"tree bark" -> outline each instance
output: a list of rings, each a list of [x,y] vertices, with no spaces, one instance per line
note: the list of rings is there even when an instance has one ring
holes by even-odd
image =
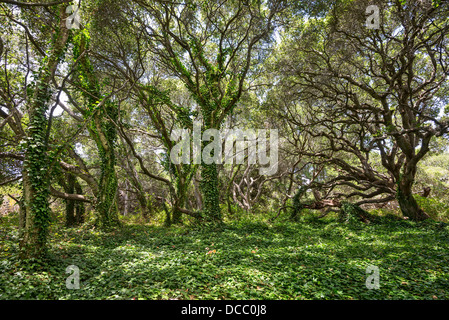
[[[422,221],[426,219],[431,218],[421,209],[413,196],[412,185],[413,187],[414,177],[409,175],[403,175],[398,183],[397,198],[399,206],[403,215],[413,221]]]
[[[91,110],[93,113],[93,119],[88,129],[96,144],[101,163],[101,172],[99,181],[98,195],[96,201],[95,207],[97,214],[95,224],[99,227],[105,229],[119,225],[118,212],[118,183],[115,168],[116,161],[114,148],[116,137],[116,126],[111,122],[117,119],[117,108],[107,100],[108,98],[102,95],[99,83],[87,54],[82,55],[88,48],[88,44],[85,35],[80,35],[81,38],[75,44],[78,50],[75,56],[80,59],[80,66],[79,71],[85,77],[83,85],[87,87],[89,92],[86,96],[88,103],[86,111]]]
[[[172,222],[174,224],[178,224],[182,223],[182,213],[179,208],[184,208],[186,202],[186,198],[187,186],[183,177],[179,177],[178,179],[178,183],[176,193],[176,197],[173,209]]]
[[[83,202],[81,201],[76,201],[75,204],[75,222],[77,226],[78,226],[84,223],[85,219],[85,207]],[[76,194],[80,194],[80,196],[83,192],[82,187],[75,177],[75,190]]]
[[[222,217],[220,207],[219,197],[218,180],[218,173],[216,163],[208,164],[203,163],[202,165],[200,187],[202,193],[202,197],[204,201],[203,205],[203,209],[204,215],[205,220],[212,222],[222,222]]]
[[[100,149],[100,153],[102,157],[101,162],[101,175],[99,185],[99,191],[100,193],[97,199],[96,209],[98,214],[97,224],[102,228],[108,228],[119,224],[118,215],[118,197],[117,193],[118,189],[118,184],[115,169],[115,158],[114,151],[109,149],[105,151]]]
[[[75,201],[71,199],[66,199],[66,227],[72,227],[76,224],[75,213]],[[68,174],[67,177],[67,189],[64,190],[69,194],[73,194],[75,190],[75,176]]]
[[[20,242],[20,254],[21,258],[36,258],[42,256],[45,250],[50,214],[50,209],[48,201],[50,185],[50,179],[48,149],[48,134],[49,130],[46,115],[50,93],[50,83],[60,61],[68,40],[68,31],[65,25],[65,19],[67,15],[63,6],[59,7],[59,33],[53,44],[52,50],[47,59],[43,61],[42,69],[36,81],[36,87],[32,99],[28,105],[29,122],[27,136],[27,144],[25,154],[24,164],[22,172],[23,180],[23,189],[24,209],[20,214],[19,224],[21,237]]]

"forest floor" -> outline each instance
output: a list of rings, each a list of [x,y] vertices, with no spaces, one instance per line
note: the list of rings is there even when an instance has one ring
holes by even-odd
[[[264,299],[268,300],[299,299],[449,299],[449,226],[434,222],[386,221],[367,225],[361,223],[343,224],[333,219],[304,221],[297,223],[287,222],[267,223],[246,221],[227,223],[218,231],[183,226],[167,228],[147,225],[125,224],[122,228],[107,233],[98,231],[89,226],[67,229],[60,225],[53,225],[49,237],[49,248],[46,260],[21,262],[18,258],[17,223],[15,218],[3,217],[0,226],[0,299]],[[80,289],[66,289],[66,268],[70,265],[78,266],[80,275]],[[379,289],[367,289],[367,268],[370,264],[379,268]]]

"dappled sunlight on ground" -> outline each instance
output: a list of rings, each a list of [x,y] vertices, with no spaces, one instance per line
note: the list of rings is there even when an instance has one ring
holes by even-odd
[[[416,299],[449,299],[449,233],[447,228],[431,222],[419,224],[405,221],[371,224],[341,224],[331,219],[327,221],[290,223],[286,222],[271,224],[240,222],[226,224],[220,231],[203,230],[186,227],[167,228],[151,226],[131,225],[106,233],[86,227],[79,229],[56,226],[52,229],[48,255],[44,262],[39,261],[20,263],[17,257],[17,234],[14,219],[8,219],[1,227],[0,299]],[[80,271],[80,290],[68,290],[65,285],[67,275],[64,271],[68,265],[77,265]],[[378,266],[380,271],[380,290],[368,290],[365,285],[366,269],[370,265]]]

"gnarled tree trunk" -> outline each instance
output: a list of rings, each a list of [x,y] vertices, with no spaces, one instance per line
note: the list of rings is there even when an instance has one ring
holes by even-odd
[[[429,218],[429,216],[421,209],[413,196],[412,188],[414,180],[414,176],[412,172],[402,175],[400,181],[398,182],[397,197],[398,203],[400,207],[402,214],[407,217],[411,220],[416,221],[421,221]]]

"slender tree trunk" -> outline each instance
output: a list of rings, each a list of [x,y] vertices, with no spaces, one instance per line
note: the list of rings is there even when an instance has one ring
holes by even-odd
[[[166,218],[164,222],[164,226],[168,227],[171,226],[172,222],[171,217],[171,212],[168,207],[165,201],[164,199],[163,206],[166,216]]]
[[[66,200],[66,227],[72,227],[76,225],[75,212],[75,200],[67,199]],[[75,190],[75,181],[76,177],[71,174],[67,174],[67,189],[65,189],[65,193],[73,194]]]
[[[24,196],[18,201],[20,201],[19,206],[19,229],[18,227],[19,233],[19,239],[22,239],[23,237],[26,224],[26,210],[24,204]],[[23,185],[25,185],[25,182],[23,182]]]
[[[125,189],[123,195],[123,215],[126,217],[129,211],[129,194],[127,188],[128,190],[129,186],[127,180],[125,180]]]
[[[193,180],[194,189],[194,193],[196,201],[196,206],[198,210],[202,210],[202,205],[203,201],[202,198],[198,181],[196,177],[196,175]]]
[[[137,196],[138,202],[139,200],[140,210],[143,218],[146,222],[150,217],[150,209],[149,211],[147,200],[143,192],[138,191]]]
[[[77,226],[78,226],[84,223],[85,217],[85,206],[83,202],[81,201],[76,201],[75,204],[75,222]],[[81,186],[79,182],[78,182],[75,177],[75,190],[76,194],[83,194],[83,191]]]

